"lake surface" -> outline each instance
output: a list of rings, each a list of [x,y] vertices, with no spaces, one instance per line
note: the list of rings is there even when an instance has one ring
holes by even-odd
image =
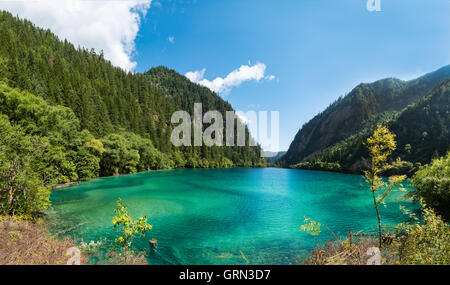
[[[53,207],[49,217],[51,231],[86,241],[97,240],[103,237],[112,240],[117,236],[111,222],[117,197],[121,197],[133,218],[146,215],[153,227],[144,239],[137,239],[134,243],[134,248],[147,250],[149,264],[247,264],[246,258],[250,264],[300,264],[316,244],[333,238],[325,229],[318,237],[298,231],[306,216],[327,225],[338,234],[347,235],[349,228],[353,231],[376,232],[377,220],[370,191],[361,176],[325,172],[271,168],[257,169],[234,168],[230,169],[185,169],[147,172],[131,175],[96,179],[76,186],[55,191],[51,196]],[[398,207],[414,208],[410,200],[404,198],[404,192],[395,192],[390,197],[385,208],[380,208],[383,225],[392,226],[407,220]],[[149,238],[156,238],[159,242],[156,250],[149,249]]]

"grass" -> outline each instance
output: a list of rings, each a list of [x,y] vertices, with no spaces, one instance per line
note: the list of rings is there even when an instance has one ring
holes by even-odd
[[[378,247],[378,239],[374,236],[354,236],[351,244],[349,239],[342,241],[331,240],[322,245],[318,245],[316,248],[304,262],[305,265],[367,265],[368,261],[373,255],[367,253],[368,249],[372,247]],[[382,258],[381,260],[381,264],[395,264],[397,258],[392,253],[389,246],[385,246],[381,253]],[[389,243],[388,239],[384,242]]]
[[[67,254],[67,250],[72,247],[77,246],[73,240],[66,238],[59,240],[54,237],[48,236],[45,232],[45,224],[40,220],[34,222],[22,220],[4,215],[0,220],[0,265],[62,265],[66,264],[72,256]],[[82,254],[80,260],[81,264],[86,264],[88,258]]]
[[[77,242],[67,237],[62,239],[58,239],[47,234],[45,223],[41,220],[37,220],[33,222],[19,219],[15,217],[5,216],[0,216],[0,265],[66,265],[72,256],[67,253],[68,249],[77,246]],[[135,253],[131,251],[126,251],[121,253],[113,252],[109,252],[102,254],[98,252],[87,252],[81,249],[80,254],[80,265],[87,265],[90,257],[95,257],[97,260],[96,264],[111,265],[147,265],[148,263],[143,253]]]

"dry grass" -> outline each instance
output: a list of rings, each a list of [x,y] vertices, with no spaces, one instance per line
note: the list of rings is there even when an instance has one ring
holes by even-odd
[[[7,216],[0,216],[0,265],[66,265],[71,256],[67,254],[67,249],[77,246],[76,242],[67,237],[63,239],[59,239],[47,235],[45,224],[41,219],[34,222],[26,221]],[[82,251],[80,261],[81,265],[86,265],[90,256],[95,256],[98,260],[97,264],[110,265],[147,265],[148,263],[145,257],[144,253],[136,253],[129,251],[122,253],[109,252],[98,257],[96,252],[91,255]]]
[[[67,250],[77,244],[68,238],[61,240],[45,235],[45,226],[42,221],[32,222],[20,220],[10,217],[0,217],[0,265],[65,265],[71,257],[66,254]],[[81,254],[81,264],[86,264],[87,258]]]
[[[367,250],[371,247],[378,247],[378,242],[377,238],[368,236],[359,236],[361,237],[354,236],[351,244],[348,240],[338,242],[334,241],[329,241],[324,245],[319,245],[311,254],[309,258],[303,264],[310,265],[366,265],[368,260],[371,256],[367,254]],[[381,251],[382,260],[382,264],[395,264],[395,257],[388,249]]]

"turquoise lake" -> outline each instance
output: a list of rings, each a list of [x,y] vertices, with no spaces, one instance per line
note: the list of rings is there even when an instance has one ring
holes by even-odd
[[[319,236],[312,236],[298,230],[307,216],[328,226],[339,235],[347,235],[350,229],[355,233],[359,231],[376,232],[377,221],[372,198],[362,176],[325,172],[271,168],[255,169],[235,168],[230,169],[183,169],[148,172],[130,175],[96,179],[76,186],[54,191],[51,196],[53,207],[49,212],[50,230],[54,233],[61,233],[84,241],[97,240],[103,237],[110,241],[117,237],[111,222],[117,198],[121,197],[133,218],[146,215],[153,227],[146,237],[134,240],[134,248],[147,251],[149,264],[247,264],[243,254],[250,264],[299,264],[317,244],[333,238],[325,229]],[[399,208],[400,204],[410,209],[415,207],[410,200],[404,197],[404,192],[397,191],[390,196],[385,207],[381,208],[382,221],[386,228],[407,220]],[[152,238],[159,240],[157,250],[151,249],[147,241]]]

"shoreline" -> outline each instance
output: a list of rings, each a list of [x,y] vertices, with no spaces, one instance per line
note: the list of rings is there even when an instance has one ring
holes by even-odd
[[[68,182],[60,184],[58,184],[53,187],[52,186],[52,190],[62,189],[63,188],[67,188],[73,186],[79,185],[80,183],[80,181],[75,181],[77,182]]]
[[[270,165],[262,167],[254,167],[236,166],[225,168],[212,168],[210,167],[206,168],[202,167],[192,168],[170,168],[164,169],[148,170],[132,173],[121,174],[108,176],[99,176],[91,178],[87,180],[79,181],[74,181],[63,183],[61,183],[51,187],[51,190],[59,190],[76,186],[84,182],[88,182],[96,179],[111,178],[129,175],[143,174],[149,172],[156,172],[173,170],[190,169],[235,169],[239,168],[250,169],[275,168],[279,169],[296,170],[310,171],[319,172],[325,172],[341,174],[348,175],[365,175],[361,172],[343,171],[336,170],[318,169],[309,169],[290,167],[286,167],[274,165]],[[383,177],[387,177],[389,176],[380,175]],[[408,179],[410,178],[408,175]]]
[[[95,177],[85,180],[72,181],[64,183],[60,183],[53,186],[51,186],[51,190],[58,190],[71,187],[73,186],[77,186],[81,183],[91,181],[97,179],[107,178],[111,178],[129,175],[133,175],[145,173],[150,172],[167,171],[171,170],[186,169],[226,169],[241,168],[250,169],[271,168],[281,168],[279,167],[272,166],[256,167],[234,166],[230,167],[218,167],[212,168],[214,167],[210,167],[204,168],[206,167],[187,168],[181,167],[183,168],[169,168],[163,169],[149,170],[141,171],[133,173],[128,173],[106,176],[99,176]]]

